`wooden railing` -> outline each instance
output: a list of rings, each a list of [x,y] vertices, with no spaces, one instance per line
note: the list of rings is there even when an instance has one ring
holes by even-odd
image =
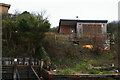
[[[40,65],[40,60],[38,59],[36,59],[32,57],[15,57],[17,58],[9,57],[2,57],[2,65],[15,65],[13,64],[22,65]],[[14,60],[16,59],[16,61],[17,59],[16,64]]]
[[[38,80],[42,80],[40,79],[41,75],[39,78],[39,76],[33,67],[31,65],[31,68]]]

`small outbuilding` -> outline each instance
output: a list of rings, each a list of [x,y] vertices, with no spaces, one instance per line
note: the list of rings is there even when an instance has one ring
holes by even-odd
[[[58,33],[67,34],[75,33],[81,35],[79,34],[86,36],[100,34],[106,34],[107,32],[107,22],[109,21],[105,20],[76,20],[64,19],[60,19]]]
[[[62,36],[63,39],[63,35],[65,39],[67,37],[66,41],[67,40],[69,40],[76,41],[76,40],[82,44],[82,41],[86,42],[83,44],[95,45],[93,44],[97,45],[95,44],[100,45],[105,47],[103,48],[108,48],[109,46],[109,36],[107,32],[107,24],[108,20],[78,20],[64,19],[60,19],[59,26],[58,30],[59,36],[57,36],[57,39]]]
[[[11,5],[9,4],[0,3],[0,14],[4,14],[9,12],[8,11]]]

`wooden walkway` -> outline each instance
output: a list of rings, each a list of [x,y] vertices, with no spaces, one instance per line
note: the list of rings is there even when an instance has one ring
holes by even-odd
[[[41,61],[33,58],[28,57],[20,58],[21,57],[17,58],[9,58],[5,57],[7,58],[2,58],[2,65],[0,65],[3,68],[1,69],[2,75],[2,79],[5,80],[120,80],[120,74],[112,74],[100,75],[84,74],[78,74],[73,75],[65,74],[67,75],[60,74],[62,75],[52,73],[46,70],[41,68]]]
[[[32,58],[33,57],[21,57],[13,58],[3,57],[2,60],[2,65],[0,65],[2,68],[2,79],[5,80],[41,80],[40,76],[41,78],[41,63],[40,65],[41,61],[40,60]]]

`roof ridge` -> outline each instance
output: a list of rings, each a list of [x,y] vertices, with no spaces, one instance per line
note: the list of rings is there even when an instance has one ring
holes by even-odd
[[[60,21],[69,21],[82,22],[106,22],[107,24],[108,20],[81,20],[69,19],[60,19]]]

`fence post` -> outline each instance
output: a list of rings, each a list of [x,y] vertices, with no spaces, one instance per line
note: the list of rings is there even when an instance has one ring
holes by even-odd
[[[23,65],[25,65],[25,57],[23,57]]]
[[[13,80],[17,80],[16,68],[17,66],[17,59],[14,59],[14,63],[13,68],[14,66],[13,75]]]
[[[42,77],[42,74],[44,62],[42,58],[41,60],[40,69],[40,77]]]
[[[30,72],[31,68],[32,63],[31,65],[32,61],[31,63],[32,60],[30,56],[29,58],[28,62],[29,60],[28,71],[28,80],[30,79],[31,70]]]

